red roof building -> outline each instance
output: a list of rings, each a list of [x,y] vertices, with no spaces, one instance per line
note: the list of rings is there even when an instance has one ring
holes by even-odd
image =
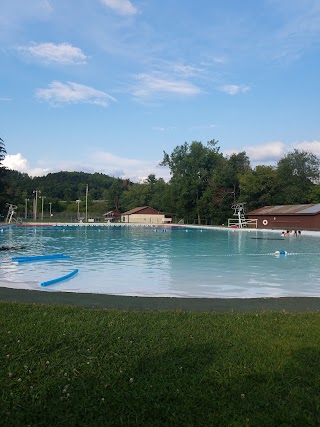
[[[320,204],[302,204],[300,205],[289,205],[267,206],[251,211],[246,214],[249,219],[257,219],[257,228],[264,228],[290,230],[294,229],[296,230],[301,229],[316,230],[320,230]]]
[[[106,222],[115,222],[120,221],[121,217],[121,214],[119,212],[115,211],[110,211],[104,214],[103,215],[103,216]]]

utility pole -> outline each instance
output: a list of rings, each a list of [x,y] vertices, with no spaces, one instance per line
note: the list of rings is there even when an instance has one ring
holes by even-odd
[[[79,199],[76,200],[77,206],[77,219],[79,222],[80,218],[80,209],[79,207],[81,200]]]
[[[28,211],[28,203],[29,199],[27,198],[25,198],[25,219],[27,219]]]
[[[85,222],[88,222],[88,185],[87,183],[86,190],[86,211]]]
[[[41,196],[42,202],[42,206],[41,219],[43,222],[44,214],[44,202],[45,196]]]
[[[38,198],[38,194],[41,194],[41,191],[39,190],[34,190],[33,193],[35,195],[34,198],[34,207],[33,205],[34,211],[34,221],[37,221],[37,210]]]

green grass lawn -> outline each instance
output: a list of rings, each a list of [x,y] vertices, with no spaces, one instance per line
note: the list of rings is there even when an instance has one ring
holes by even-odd
[[[320,426],[320,313],[230,313],[224,314],[169,311],[140,312],[12,303],[0,303],[0,378],[1,382],[0,425],[7,426],[197,426]]]

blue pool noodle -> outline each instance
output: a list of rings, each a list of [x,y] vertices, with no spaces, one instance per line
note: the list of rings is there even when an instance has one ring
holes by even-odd
[[[70,273],[66,275],[62,276],[58,278],[47,281],[41,283],[40,286],[44,287],[50,285],[66,280],[72,277],[79,272],[77,268]]]
[[[62,259],[66,259],[70,258],[69,256],[62,254],[53,254],[51,255],[45,255],[33,256],[29,256],[13,257],[12,260],[20,263],[24,262],[28,262],[46,260]]]

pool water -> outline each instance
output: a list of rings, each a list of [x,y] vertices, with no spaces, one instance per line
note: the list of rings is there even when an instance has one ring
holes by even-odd
[[[129,226],[89,226],[17,227],[3,228],[0,234],[0,246],[25,246],[25,249],[10,251],[0,251],[0,286],[43,291],[59,291],[124,295],[226,298],[236,297],[241,298],[292,296],[320,296],[320,258],[319,237],[312,235],[290,236],[282,239],[280,233],[252,230],[181,228],[168,228]],[[56,254],[63,253],[71,258],[19,264],[12,261],[12,257]],[[75,269],[79,269],[78,274],[67,280],[42,288],[39,283],[66,275]],[[274,256],[276,251],[286,251],[287,255]]]

